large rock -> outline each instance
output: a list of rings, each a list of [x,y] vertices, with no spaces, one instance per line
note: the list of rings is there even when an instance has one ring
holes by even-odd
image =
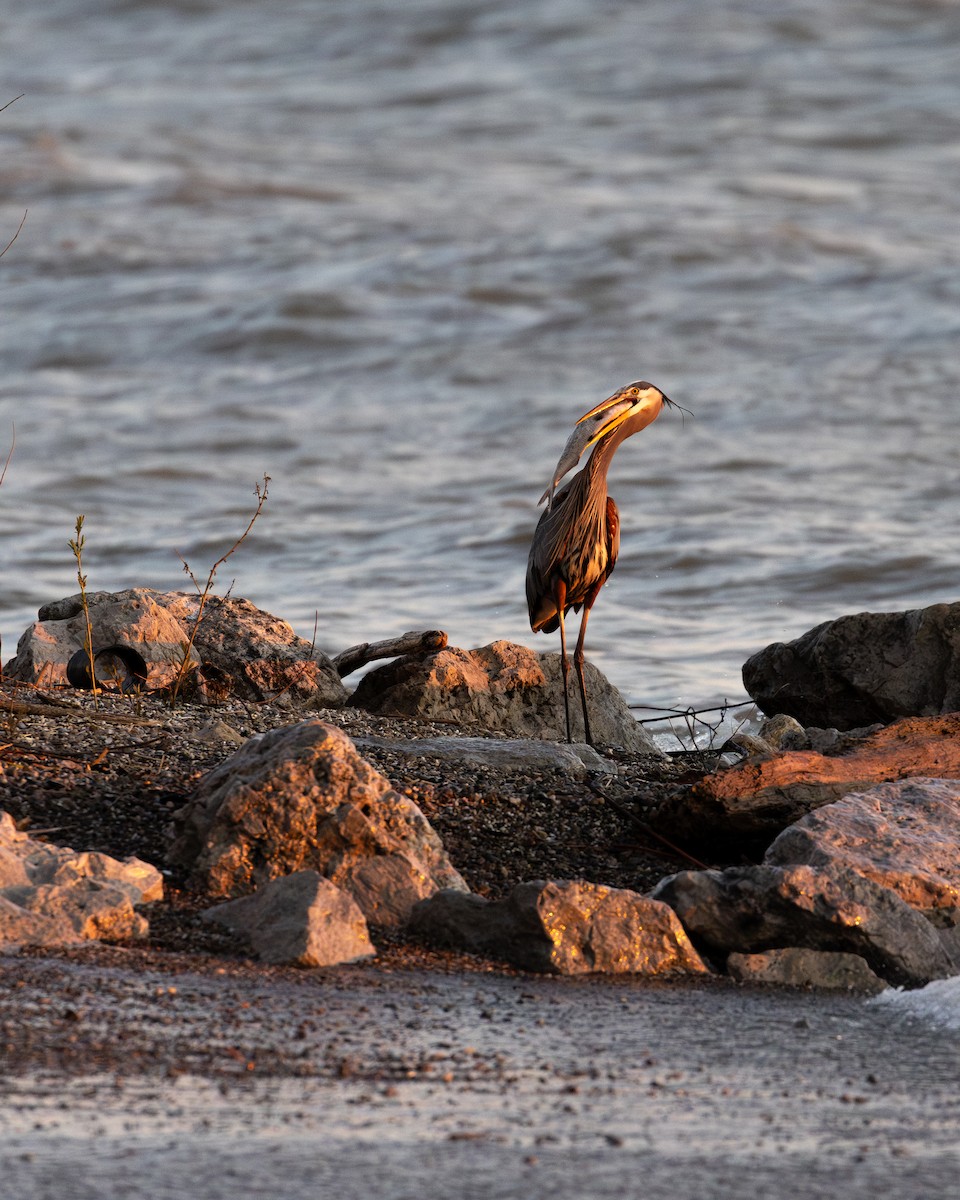
[[[80,852],[34,840],[17,829],[9,814],[0,811],[0,947],[22,944],[49,946],[69,944],[88,939],[121,940],[146,936],[147,921],[133,906],[163,897],[162,875],[152,866],[134,857],[121,862],[101,853]]]
[[[771,865],[806,864],[818,868],[835,865],[851,870],[897,893],[910,906],[920,910],[936,924],[953,925],[960,922],[960,781],[919,778],[878,785],[865,792],[851,794],[808,815],[780,834],[768,849],[764,861]]]
[[[848,952],[861,956],[878,976],[893,984],[920,984],[952,974],[953,964],[933,925],[892,891],[852,871],[834,865],[818,869],[803,865],[781,867],[763,865],[681,873],[663,880],[651,895],[672,907],[695,944],[722,961],[730,952],[749,953],[792,947]]]
[[[906,719],[880,729],[847,747],[843,753],[829,755],[810,750],[752,759],[705,777],[689,790],[669,798],[656,813],[657,829],[691,845],[711,847],[716,854],[738,848],[750,852],[764,849],[777,834],[809,812],[855,791],[862,791],[878,783],[914,777],[960,778],[960,713],[938,717]]]
[[[901,613],[858,613],[823,623],[790,643],[775,643],[753,655],[742,668],[746,690],[764,712],[789,714],[805,725],[835,727],[842,730],[906,716],[931,716],[960,710],[960,601]]]
[[[148,688],[170,684],[194,629],[191,662],[200,668],[201,689],[215,698],[231,695],[242,699],[316,708],[341,706],[347,693],[331,660],[295,634],[289,625],[241,598],[209,596],[197,626],[200,599],[196,592],[159,592],[141,587],[116,593],[94,592],[87,595],[95,651],[113,645],[132,646],[148,663]],[[86,629],[80,594],[41,607],[37,621],[20,637],[16,656],[6,665],[7,676],[31,682],[64,682],[67,664],[76,651],[84,646]]]
[[[362,679],[350,703],[371,712],[453,720],[464,725],[476,724],[517,738],[565,739],[562,679],[559,654],[539,654],[523,646],[502,640],[471,651],[451,646],[425,657],[403,657],[371,671]],[[661,752],[632,714],[620,694],[594,666],[586,664],[585,675],[594,741],[663,757]],[[584,739],[580,697],[574,670],[570,673],[570,706],[574,740]]]
[[[254,737],[202,780],[192,800],[174,816],[177,837],[168,854],[170,862],[190,869],[192,882],[216,898],[244,895],[281,876],[312,867],[353,896],[367,920],[380,925],[404,924],[415,903],[441,888],[467,888],[420,809],[359,756],[351,741],[338,729],[315,719]]]
[[[504,900],[495,903],[475,894],[443,891],[416,906],[411,921],[411,931],[429,941],[505,961],[523,969],[569,975],[592,973],[635,973],[648,976],[709,973],[670,908],[636,893],[581,881],[563,882],[536,881],[518,884]]]
[[[254,894],[225,902],[204,912],[203,919],[220,924],[247,939],[258,958],[265,963],[320,967],[361,960],[375,955],[363,914],[350,896],[313,870],[304,870],[271,881]]]

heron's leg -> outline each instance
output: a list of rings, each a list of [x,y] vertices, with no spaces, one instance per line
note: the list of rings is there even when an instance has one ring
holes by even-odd
[[[592,590],[585,599],[577,644],[575,650],[574,657],[578,678],[582,707],[585,739],[588,745],[593,745],[593,741],[590,727],[584,675],[584,645],[585,635],[589,614],[599,592],[601,584]]]
[[[569,661],[567,654],[564,612],[567,588],[564,580],[558,579],[555,586],[555,596],[559,621],[559,627],[561,643],[561,666],[562,674],[566,736],[568,744],[572,742],[568,692]]]

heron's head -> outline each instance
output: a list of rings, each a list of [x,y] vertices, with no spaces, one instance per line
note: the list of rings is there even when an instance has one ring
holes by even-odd
[[[607,437],[622,426],[628,424],[630,435],[651,424],[659,414],[664,406],[673,406],[673,402],[651,383],[644,381],[636,381],[625,386],[590,410],[579,419],[578,426],[585,426],[590,435],[583,445],[583,450]]]
[[[618,431],[617,443],[651,423],[657,417],[664,406],[678,407],[655,386],[645,381],[636,381],[622,388],[582,416],[570,436],[555,470],[552,482],[539,501],[547,500],[548,512],[552,509],[554,493],[561,479],[576,466],[587,449]]]

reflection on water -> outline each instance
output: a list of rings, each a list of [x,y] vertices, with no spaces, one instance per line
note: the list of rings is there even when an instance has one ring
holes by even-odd
[[[475,645],[500,637],[550,646],[527,629],[522,579],[539,497],[575,418],[625,381],[649,377],[696,416],[666,416],[621,448],[610,475],[623,520],[622,559],[590,622],[589,654],[635,702],[697,704],[742,695],[739,666],[758,647],[850,610],[906,608],[955,597],[957,475],[950,431],[958,389],[957,137],[960,132],[960,8],[948,5],[745,2],[726,5],[547,0],[533,8],[443,0],[361,4],[257,3],[99,6],[84,0],[50,0],[3,26],[11,94],[26,95],[0,115],[0,242],[29,207],[28,223],[1,265],[0,449],[16,423],[16,452],[1,493],[6,563],[0,594],[4,657],[41,603],[76,590],[68,541],[77,512],[85,512],[90,586],[181,586],[179,552],[197,569],[229,547],[254,507],[253,484],[271,475],[268,510],[230,566],[237,593],[284,617],[330,652],[412,628],[445,628],[454,644]]]

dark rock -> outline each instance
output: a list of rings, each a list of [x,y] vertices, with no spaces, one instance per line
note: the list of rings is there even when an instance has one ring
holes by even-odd
[[[409,930],[429,941],[505,961],[526,970],[571,975],[590,973],[635,973],[649,976],[709,973],[670,908],[633,892],[579,881],[565,882],[533,881],[517,885],[505,899],[495,903],[470,893],[443,891],[415,906]]]
[[[253,895],[228,901],[204,912],[203,919],[221,924],[247,939],[258,958],[265,963],[317,967],[356,961],[376,955],[363,914],[350,896],[313,870],[303,870],[271,881]]]
[[[658,830],[691,846],[707,846],[717,855],[734,850],[759,854],[779,832],[812,811],[851,792],[864,790],[877,783],[919,776],[946,779],[960,777],[960,713],[938,717],[907,719],[880,729],[850,746],[844,753],[827,755],[812,751],[794,751],[761,759],[755,758],[706,776],[688,791],[669,797],[657,812],[655,819]]]
[[[673,907],[695,945],[722,959],[730,952],[751,953],[787,947],[850,952],[864,958],[875,973],[894,984],[919,984],[951,974],[951,961],[933,925],[892,891],[841,867],[777,866],[762,865],[675,874],[660,883],[651,895]]]
[[[368,921],[385,926],[405,923],[414,904],[441,888],[467,888],[447,857],[439,838],[414,802],[392,790],[390,783],[358,755],[351,741],[338,729],[317,719],[254,737],[201,781],[194,798],[173,817],[177,836],[167,856],[171,862],[190,869],[192,882],[214,897],[242,896],[281,876],[311,867],[351,894]]]
[[[854,954],[791,947],[754,954],[730,953],[726,964],[728,975],[741,982],[809,987],[832,990],[852,991],[867,994],[877,994],[888,986],[869,967],[864,959]]]
[[[539,654],[521,645],[499,641],[473,651],[450,647],[425,657],[403,657],[371,671],[362,679],[350,703],[371,712],[448,719],[463,725],[475,724],[517,738],[565,739],[562,681],[559,654]],[[598,743],[620,746],[636,752],[664,757],[626,705],[621,695],[597,669],[587,662],[585,672],[593,736]],[[570,673],[570,705],[574,738],[583,739],[582,710],[574,671]]]
[[[788,714],[805,726],[834,726],[841,730],[908,716],[932,716],[960,710],[960,602],[897,613],[860,613],[825,622],[790,643],[775,643],[753,655],[743,666],[743,681],[748,692],[764,712]]]
[[[115,593],[87,593],[94,649],[115,645],[135,646],[148,665],[148,687],[164,687],[173,680],[189,639],[195,631],[190,663],[199,670],[202,690],[212,691],[213,698],[233,697],[299,707],[338,707],[344,703],[347,693],[331,660],[296,635],[287,624],[240,598],[209,596],[198,626],[199,596],[193,592],[159,592],[141,587]],[[6,676],[31,682],[60,682],[66,678],[67,663],[83,643],[87,632],[79,593],[41,608],[38,622],[25,631],[19,640],[16,657],[6,665]]]

